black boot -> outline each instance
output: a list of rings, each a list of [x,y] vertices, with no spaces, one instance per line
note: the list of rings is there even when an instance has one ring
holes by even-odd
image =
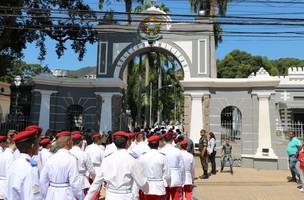
[[[207,171],[204,170],[204,174],[201,176],[199,177],[202,179],[208,179],[208,175]]]

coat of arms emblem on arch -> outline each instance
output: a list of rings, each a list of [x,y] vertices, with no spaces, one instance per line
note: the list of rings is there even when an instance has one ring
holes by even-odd
[[[159,18],[155,16],[149,16],[142,21],[139,26],[139,34],[142,38],[147,40],[150,41],[155,41],[161,39],[161,35],[160,33],[161,31],[162,19]]]

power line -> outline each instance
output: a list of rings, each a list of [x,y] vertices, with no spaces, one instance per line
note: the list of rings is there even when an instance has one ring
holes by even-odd
[[[125,14],[144,16],[163,16],[182,17],[186,17],[195,18],[199,17],[203,19],[205,18],[228,19],[242,19],[249,20],[247,19],[260,20],[270,20],[291,21],[304,21],[304,18],[297,18],[275,17],[263,17],[235,16],[231,15],[221,16],[199,16],[196,14],[171,14],[149,13],[140,13],[132,12],[128,13],[126,12],[110,11],[112,12],[106,11],[98,11],[86,10],[64,9],[55,9],[35,8],[11,7],[5,6],[0,6],[0,10],[7,12],[11,10],[12,11],[17,11],[28,10],[34,12],[39,12],[37,13],[32,13],[35,14],[46,14],[40,12],[48,11],[52,13],[50,14],[67,14],[71,12],[82,14],[93,14],[97,16],[102,13],[104,17],[105,14],[122,15],[127,15]],[[304,14],[304,12],[299,12],[297,13],[292,13],[295,14]],[[11,15],[17,17],[21,15]],[[5,15],[0,13],[2,16],[6,16]],[[273,13],[276,14],[283,14],[281,13]],[[38,17],[36,16],[32,16],[31,14],[31,17]],[[285,14],[291,14],[289,13],[282,13]],[[11,14],[7,14],[8,17]],[[86,18],[80,18],[83,20]]]

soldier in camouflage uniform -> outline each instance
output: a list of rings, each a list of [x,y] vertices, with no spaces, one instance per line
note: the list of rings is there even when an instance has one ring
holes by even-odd
[[[208,138],[206,130],[203,129],[200,131],[201,137],[199,141],[199,154],[201,163],[203,170],[203,175],[199,177],[202,179],[208,179],[208,154],[207,150],[208,144]]]

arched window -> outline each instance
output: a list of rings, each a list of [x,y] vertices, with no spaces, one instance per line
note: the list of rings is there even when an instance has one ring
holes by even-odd
[[[66,126],[67,130],[73,131],[76,130],[82,130],[83,128],[83,107],[79,105],[73,104],[75,105],[71,105],[67,108],[66,119]]]
[[[241,139],[242,117],[240,110],[237,107],[233,106],[228,106],[223,109],[221,113],[221,139],[222,141],[226,138],[228,137],[231,141],[236,142],[237,142]]]

